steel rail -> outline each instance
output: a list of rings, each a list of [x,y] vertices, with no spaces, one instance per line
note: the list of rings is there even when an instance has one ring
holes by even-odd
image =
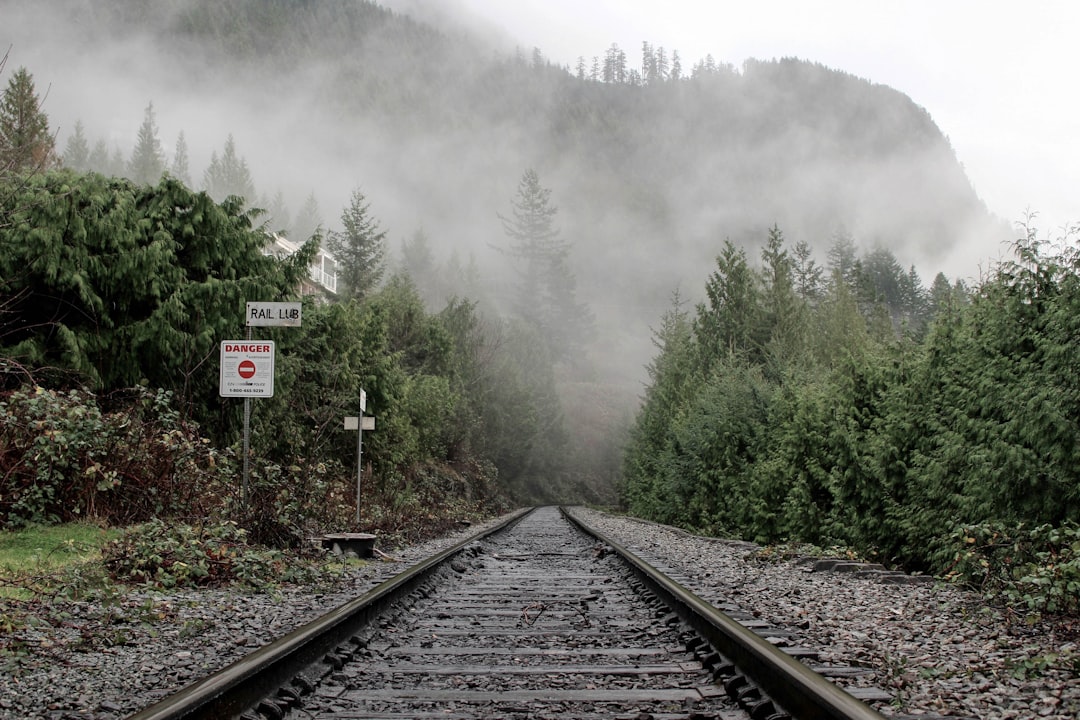
[[[800,720],[883,720],[884,716],[773,645],[684,587],[619,543],[586,523],[575,515],[572,509],[563,507],[562,512],[572,523],[588,535],[609,546],[629,565],[638,579],[646,585],[684,621],[711,644],[715,650],[732,662],[742,673],[791,716]]]
[[[505,529],[533,510],[524,507],[494,527],[469,537],[386,581],[359,597],[197,682],[130,716],[128,720],[162,720],[235,718],[256,707],[279,687],[287,686],[294,677],[316,664],[390,606],[394,600],[414,590],[445,561],[475,541]]]

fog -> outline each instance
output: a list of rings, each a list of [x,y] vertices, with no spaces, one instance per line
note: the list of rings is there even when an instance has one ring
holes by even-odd
[[[298,61],[273,62],[273,53],[226,61],[209,48],[169,37],[169,52],[162,52],[163,32],[183,3],[154,3],[153,27],[144,34],[119,34],[83,21],[70,23],[74,6],[83,17],[106,18],[89,3],[1,1],[0,48],[11,47],[7,70],[25,66],[32,74],[61,151],[79,120],[92,147],[100,138],[129,158],[148,103],[153,103],[161,143],[170,163],[178,135],[185,135],[193,183],[198,188],[212,153],[220,153],[230,133],[253,176],[262,206],[280,191],[294,217],[310,194],[319,202],[324,229],[334,229],[352,191],[363,191],[396,256],[403,241],[422,227],[439,262],[456,253],[463,263],[475,260],[494,303],[511,294],[514,280],[503,257],[491,249],[506,241],[497,213],[507,213],[523,170],[535,167],[559,212],[556,220],[564,239],[574,244],[579,294],[597,316],[596,364],[611,375],[606,379],[636,397],[654,350],[649,338],[675,291],[696,299],[725,238],[745,246],[753,264],[770,226],[778,223],[790,242],[809,240],[820,263],[835,232],[849,232],[864,249],[886,243],[904,266],[915,264],[927,285],[937,271],[971,278],[971,248],[988,258],[1000,253],[1000,237],[988,232],[985,213],[978,207],[938,224],[933,213],[954,213],[956,198],[971,190],[948,151],[917,148],[889,155],[891,165],[860,166],[861,158],[843,161],[845,148],[822,146],[822,138],[843,135],[842,128],[813,126],[826,112],[748,146],[723,140],[748,113],[697,103],[701,116],[678,115],[683,98],[671,95],[672,112],[623,136],[619,128],[564,140],[550,125],[554,107],[581,102],[590,122],[601,125],[630,104],[627,87],[611,87],[584,100],[566,97],[565,87],[552,80],[550,97],[527,99],[540,85],[506,103],[536,103],[529,122],[516,122],[512,112],[478,130],[448,98],[463,93],[489,109],[502,99],[484,97],[486,63],[513,51],[513,39],[475,19],[458,21],[454,3],[424,4],[427,20],[437,24],[448,47],[469,46],[459,57],[461,87],[443,81],[431,94],[417,93],[417,83],[390,97],[402,106],[385,112],[379,122],[359,98],[336,97],[337,84],[368,62],[390,62],[400,76],[432,73],[412,48],[395,46],[401,36],[380,37],[354,50],[313,48]],[[924,186],[927,174],[938,176],[948,195],[934,208]],[[802,117],[803,108],[785,107],[783,97],[749,97],[752,101]],[[733,68],[715,82],[736,82],[750,69]],[[692,143],[693,165],[671,150]],[[908,122],[909,106],[897,100],[897,123]],[[445,106],[447,116],[434,124],[429,118]],[[412,10],[408,0],[397,0],[398,10]],[[439,78],[459,77],[441,66]],[[400,121],[392,128],[384,120],[393,114]],[[686,72],[699,58],[683,58]]]

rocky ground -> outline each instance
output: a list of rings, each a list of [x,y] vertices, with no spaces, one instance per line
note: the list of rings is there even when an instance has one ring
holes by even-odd
[[[1072,625],[1068,621],[1027,624],[1023,619],[984,605],[976,595],[936,583],[897,585],[835,572],[812,572],[804,562],[762,562],[748,545],[694,537],[667,527],[581,510],[615,540],[682,570],[693,590],[706,597],[720,596],[750,609],[772,624],[797,630],[798,645],[818,649],[824,662],[862,664],[874,670],[865,681],[889,691],[893,700],[879,708],[884,715],[997,719],[1021,718],[1074,718],[1080,716],[1080,648]],[[166,593],[138,591],[102,602],[62,602],[39,608],[37,623],[14,622],[27,607],[0,600],[0,718],[107,720],[124,717],[388,579],[412,563],[478,530],[474,527],[436,541],[389,551],[391,558],[350,569],[338,582],[321,587],[285,588],[271,595],[209,589]]]
[[[865,665],[875,671],[860,681],[888,690],[893,701],[878,708],[883,715],[976,718],[991,720],[1080,717],[1080,633],[1071,621],[1027,623],[1024,618],[985,605],[978,595],[939,583],[891,584],[846,573],[811,572],[812,565],[795,559],[779,562],[758,561],[753,546],[694,537],[675,529],[583,510],[582,515],[617,542],[663,560],[669,566],[680,569],[689,579],[690,589],[705,597],[720,596],[744,606],[770,623],[795,630],[798,645],[819,650],[824,663]]]

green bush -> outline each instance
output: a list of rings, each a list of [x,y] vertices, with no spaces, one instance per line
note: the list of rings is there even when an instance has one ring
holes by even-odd
[[[84,390],[53,390],[27,385],[0,398],[0,526],[11,528],[31,523],[48,524],[94,517],[112,524],[140,522],[163,513],[189,518],[206,516],[222,505],[231,485],[231,464],[200,435],[196,426],[183,422],[173,408],[172,393],[138,387],[109,397],[111,408],[105,412],[98,397]]]
[[[1074,613],[1080,611],[1080,524],[1066,523],[1056,527],[1046,524],[1030,527],[1023,524],[1007,527],[1001,524],[987,523],[957,528],[937,554],[944,578],[981,590],[991,601],[999,601],[1035,612]]]
[[[144,524],[130,527],[121,536],[105,545],[102,551],[103,563],[114,580],[124,583],[145,584],[166,588],[185,587],[218,587],[234,585],[254,589],[266,589],[282,582],[309,582],[321,576],[319,565],[279,551],[249,544],[246,531],[233,522],[209,523],[198,525],[172,524],[156,519]]]

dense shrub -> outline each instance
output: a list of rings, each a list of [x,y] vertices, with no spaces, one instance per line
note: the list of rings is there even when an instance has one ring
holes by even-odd
[[[104,413],[96,396],[84,390],[50,390],[37,386],[27,386],[0,396],[0,525],[13,528],[30,522],[47,523],[90,517],[117,524],[142,521],[163,513],[192,517],[204,516],[223,504],[231,463],[199,435],[197,426],[182,421],[171,405],[171,393],[137,388],[112,399],[113,409]]]
[[[285,582],[310,582],[321,574],[317,564],[301,562],[281,551],[249,544],[247,533],[233,522],[211,522],[195,525],[167,522],[156,519],[144,524],[130,527],[117,539],[111,541],[102,548],[103,563],[114,580],[124,583],[147,584],[168,588],[189,586],[212,587],[235,585],[259,589]]]
[[[1068,523],[1058,527],[1047,525],[1030,526],[1023,524],[1007,526],[995,522],[958,528],[937,552],[938,564],[944,567],[944,578],[976,588],[992,600],[1001,601],[1033,611],[1055,613],[1080,611],[1080,525]]]

